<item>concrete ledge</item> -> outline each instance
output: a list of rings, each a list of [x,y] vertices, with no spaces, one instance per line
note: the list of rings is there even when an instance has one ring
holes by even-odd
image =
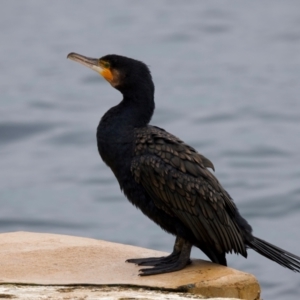
[[[90,285],[140,287],[173,291],[187,292],[206,297],[222,297],[254,300],[259,299],[260,289],[258,282],[253,275],[249,274],[201,260],[193,260],[192,264],[185,269],[177,272],[146,277],[138,276],[139,267],[132,264],[124,263],[126,259],[131,258],[166,255],[164,253],[147,249],[85,238],[60,235],[21,232],[0,234],[1,241],[0,250],[0,283],[5,284],[9,283],[43,285]]]

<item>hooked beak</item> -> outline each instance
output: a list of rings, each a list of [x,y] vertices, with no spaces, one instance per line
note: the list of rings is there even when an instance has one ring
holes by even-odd
[[[73,52],[68,54],[67,58],[77,62],[95,71],[101,75],[104,69],[99,65],[99,60],[97,59],[86,57],[82,55],[75,53],[74,54]]]

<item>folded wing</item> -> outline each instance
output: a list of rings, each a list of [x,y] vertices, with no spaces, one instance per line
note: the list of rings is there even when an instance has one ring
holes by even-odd
[[[189,228],[200,243],[204,243],[213,247],[219,252],[235,252],[247,257],[247,255],[241,232],[234,219],[236,207],[229,195],[223,188],[215,177],[207,168],[214,168],[213,164],[206,158],[174,136],[159,128],[151,126],[146,127],[148,128],[136,129],[135,150],[134,157],[132,161],[131,170],[136,181],[143,186],[158,208],[173,216],[178,218],[185,226]]]

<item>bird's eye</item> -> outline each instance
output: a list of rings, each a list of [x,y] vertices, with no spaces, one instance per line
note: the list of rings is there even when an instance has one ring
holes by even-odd
[[[99,66],[100,65],[104,68],[110,68],[110,63],[106,61],[100,60],[99,62]]]

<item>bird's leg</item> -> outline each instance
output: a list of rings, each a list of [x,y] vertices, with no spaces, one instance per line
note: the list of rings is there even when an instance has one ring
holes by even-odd
[[[190,256],[192,245],[187,241],[183,240],[184,242],[182,246],[181,251],[177,259],[173,260],[173,259],[167,262],[156,265],[153,268],[143,269],[140,270],[140,276],[145,276],[159,274],[167,273],[176,271],[180,270],[184,268],[189,264],[191,263]]]
[[[175,243],[173,248],[173,252],[168,256],[162,257],[152,257],[146,258],[130,259],[126,260],[126,262],[133,263],[138,264],[136,265],[151,266],[157,266],[171,263],[177,261],[181,252],[185,240],[179,237],[176,237]]]

